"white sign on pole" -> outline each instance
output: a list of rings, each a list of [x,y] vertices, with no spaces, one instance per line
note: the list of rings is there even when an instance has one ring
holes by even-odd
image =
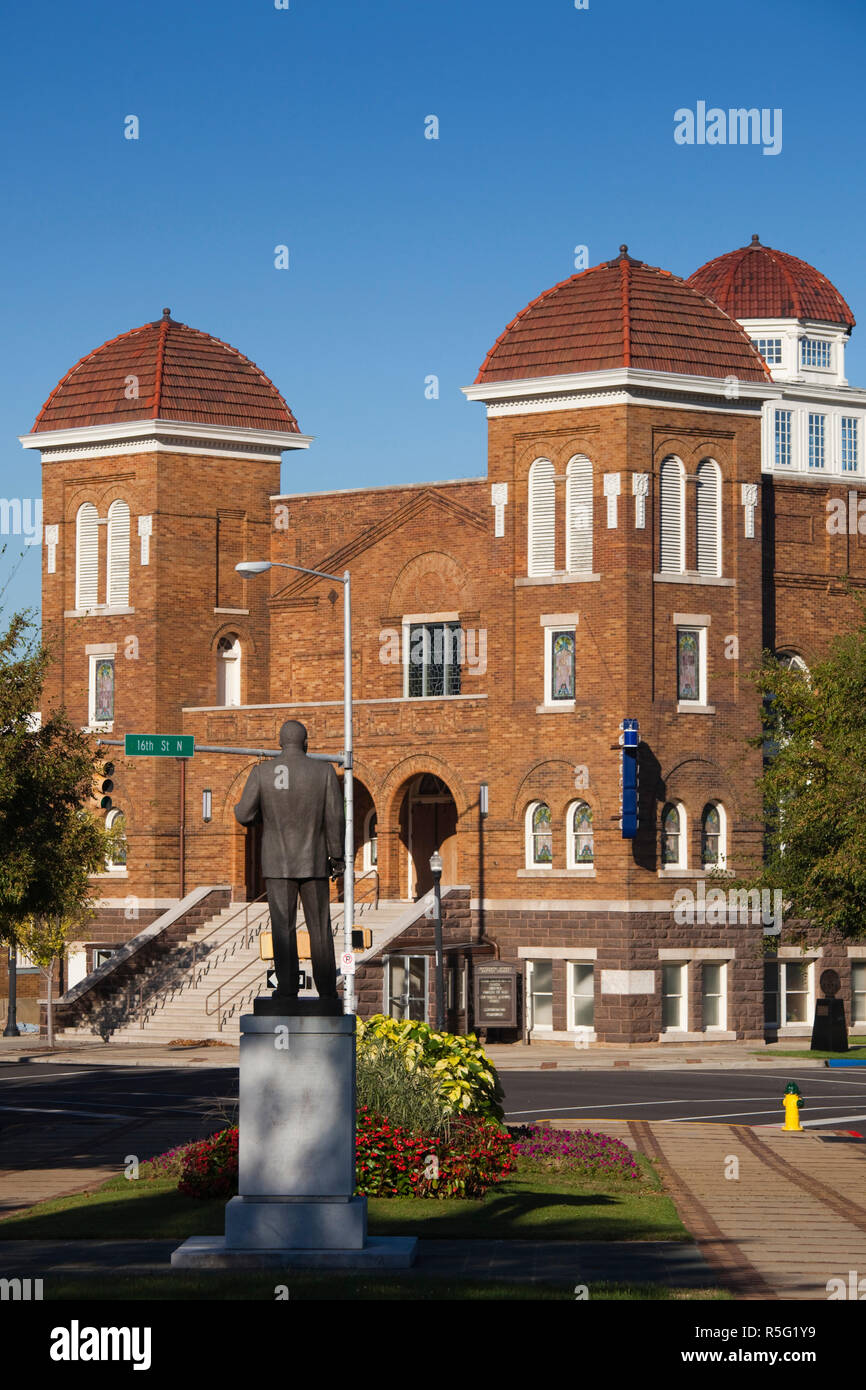
[[[341,958],[341,973],[345,976],[355,974],[355,954],[352,952],[343,952]]]

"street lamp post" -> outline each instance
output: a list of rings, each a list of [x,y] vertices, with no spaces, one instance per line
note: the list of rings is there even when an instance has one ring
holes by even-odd
[[[444,1001],[444,975],[441,896],[441,879],[443,863],[440,853],[436,850],[430,859],[430,867],[433,878],[434,892],[434,927],[436,980],[435,985],[436,1007],[436,1023],[437,1031],[444,1031],[445,1024]]]
[[[17,988],[17,949],[14,943],[8,945],[7,964],[8,992],[7,1019],[3,1034],[4,1037],[16,1037],[20,1035],[17,1024],[16,998]]]
[[[245,578],[251,578],[274,567],[284,568],[341,583],[344,587],[344,748],[342,761],[344,773],[345,824],[343,896],[344,906],[344,954],[353,954],[352,932],[354,921],[354,815],[351,622],[351,584],[349,571],[340,576],[282,562],[266,561],[248,561],[236,565],[236,570]],[[353,973],[344,973],[344,1014],[355,1013],[355,989]]]

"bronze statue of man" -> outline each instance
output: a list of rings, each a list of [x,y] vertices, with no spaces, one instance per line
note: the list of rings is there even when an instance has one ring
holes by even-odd
[[[240,802],[234,808],[237,821],[248,826],[261,817],[263,825],[261,865],[269,903],[277,984],[275,998],[296,999],[298,992],[299,966],[296,932],[297,903],[300,896],[311,944],[313,976],[320,999],[337,1001],[337,980],[329,905],[329,876],[336,877],[344,871],[345,814],[342,790],[332,764],[307,757],[307,730],[302,723],[290,719],[280,729],[280,754],[256,765],[249,774]]]

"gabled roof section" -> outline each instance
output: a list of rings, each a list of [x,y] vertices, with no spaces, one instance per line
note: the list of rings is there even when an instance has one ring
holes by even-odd
[[[385,540],[396,531],[416,520],[432,508],[441,512],[445,522],[460,521],[485,534],[487,530],[486,520],[475,511],[432,489],[420,491],[375,524],[364,529],[339,548],[317,558],[309,567],[339,575],[360,555]],[[312,586],[322,581],[313,576],[297,574],[286,585],[271,596],[271,602],[303,596]]]

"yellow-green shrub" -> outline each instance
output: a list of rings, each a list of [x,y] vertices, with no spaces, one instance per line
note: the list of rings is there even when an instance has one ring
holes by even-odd
[[[378,1013],[367,1021],[357,1018],[357,1045],[359,1054],[373,1055],[382,1048],[395,1048],[400,1052],[409,1071],[417,1069],[433,1076],[438,1080],[446,1114],[474,1114],[502,1120],[502,1090],[495,1067],[482,1049],[475,1035],[456,1035],[435,1031],[426,1023],[410,1020],[398,1020]]]

